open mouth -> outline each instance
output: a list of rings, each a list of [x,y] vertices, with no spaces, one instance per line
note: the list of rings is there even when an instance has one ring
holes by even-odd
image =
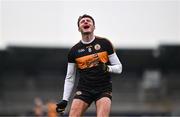
[[[87,29],[91,26],[85,26],[82,28]]]

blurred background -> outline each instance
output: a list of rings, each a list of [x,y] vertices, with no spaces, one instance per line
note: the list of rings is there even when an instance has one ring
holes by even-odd
[[[111,116],[121,116],[125,117],[132,116],[180,116],[180,0],[100,0],[98,1],[94,0],[74,1],[68,0],[64,1],[60,0],[0,0],[0,116],[33,116],[36,114],[52,117],[58,116],[52,114],[56,103],[62,98],[64,81],[66,73],[67,61],[67,56],[69,49],[81,39],[81,35],[78,31],[77,24],[77,20],[80,15],[87,14],[94,16],[96,24],[95,34],[107,38],[112,42],[123,65],[123,71],[121,75],[113,74],[113,98]],[[93,103],[84,115],[95,115],[95,107]],[[65,113],[68,114],[70,103]]]

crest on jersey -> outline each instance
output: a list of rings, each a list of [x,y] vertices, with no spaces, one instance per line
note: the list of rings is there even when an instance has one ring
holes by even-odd
[[[81,95],[83,93],[81,91],[77,91],[76,93],[77,95]]]
[[[100,50],[101,46],[98,44],[97,44],[94,46],[95,50]]]

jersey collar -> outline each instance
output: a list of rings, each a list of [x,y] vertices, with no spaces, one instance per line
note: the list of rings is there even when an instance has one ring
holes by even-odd
[[[92,40],[87,42],[82,40],[83,39],[79,40],[84,44],[89,44],[95,40],[95,35]]]

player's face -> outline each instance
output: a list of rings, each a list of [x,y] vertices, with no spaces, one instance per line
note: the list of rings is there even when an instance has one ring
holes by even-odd
[[[89,34],[93,32],[95,28],[95,27],[92,20],[90,18],[86,17],[84,18],[82,18],[79,23],[79,31],[83,34]]]

